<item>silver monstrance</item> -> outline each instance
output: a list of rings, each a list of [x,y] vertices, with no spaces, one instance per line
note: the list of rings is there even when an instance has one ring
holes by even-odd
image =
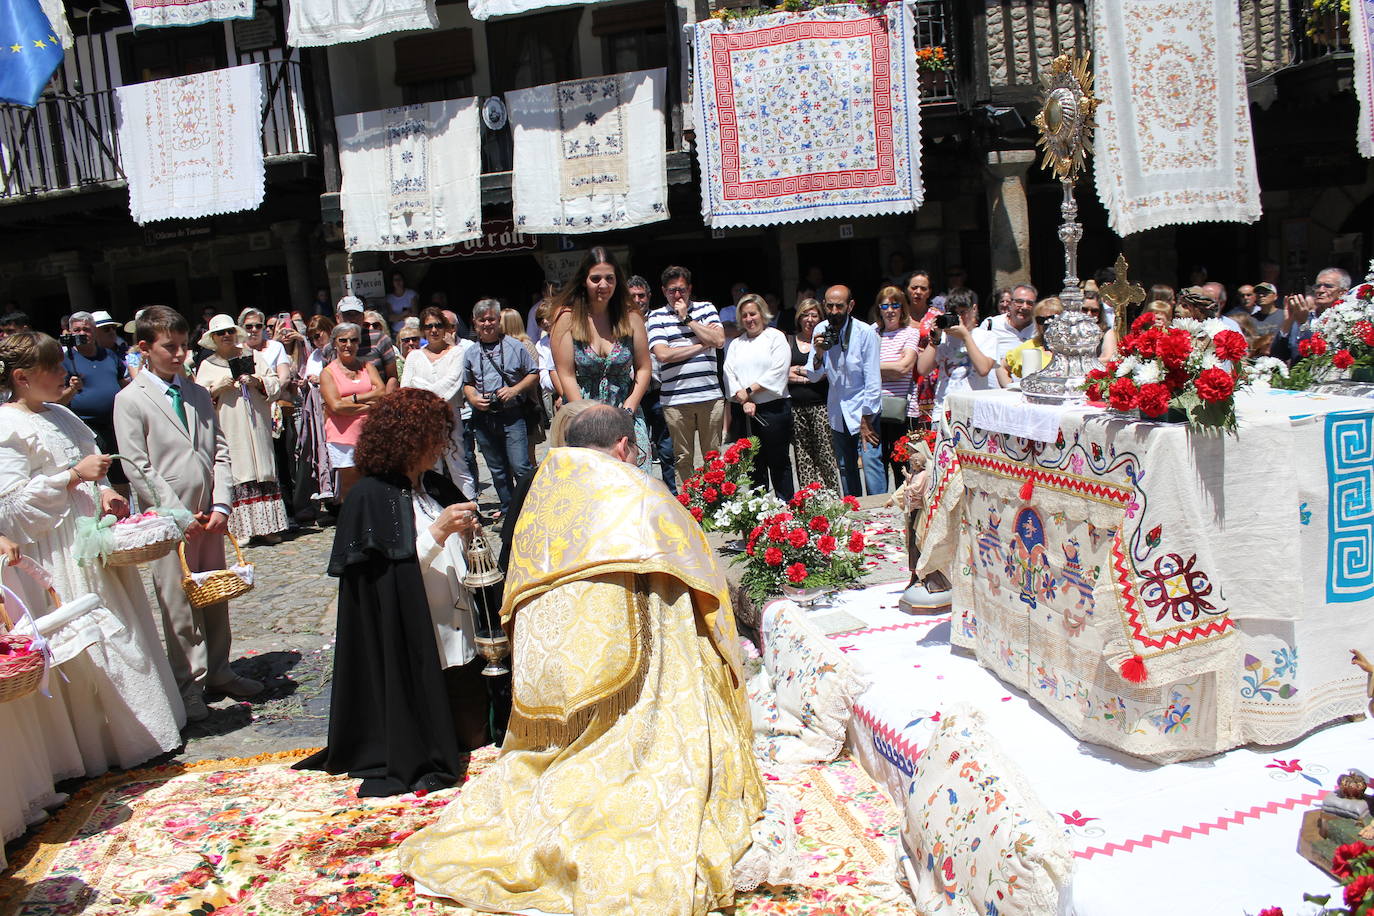
[[[1062,223],[1058,233],[1065,250],[1064,288],[1060,295],[1064,311],[1048,323],[1043,336],[1051,356],[1046,366],[1022,379],[1021,389],[1027,400],[1042,403],[1077,403],[1087,399],[1082,387],[1088,371],[1102,366],[1097,357],[1103,333],[1096,320],[1082,311],[1083,297],[1077,274],[1077,247],[1082,235],[1074,193],[1077,176],[1083,168],[1094,125],[1093,117],[1099,101],[1092,94],[1093,79],[1088,58],[1064,53],[1055,59],[1045,76],[1042,109],[1033,121],[1040,131],[1039,145],[1045,148],[1041,166],[1052,171],[1060,181],[1063,193],[1061,208]]]

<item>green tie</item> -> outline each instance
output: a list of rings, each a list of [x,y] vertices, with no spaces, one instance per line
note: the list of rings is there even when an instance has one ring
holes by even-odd
[[[172,401],[174,409],[184,428],[189,431],[189,424],[183,398],[178,385],[172,384],[168,386],[168,393]]]

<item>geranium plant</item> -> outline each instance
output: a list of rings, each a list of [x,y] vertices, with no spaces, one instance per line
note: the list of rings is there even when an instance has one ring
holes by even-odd
[[[861,561],[866,545],[853,513],[859,508],[858,500],[851,496],[841,497],[815,482],[799,490],[783,511],[762,520],[750,532],[744,554],[734,561],[745,565],[740,585],[756,604],[782,593],[784,586],[803,588],[845,587],[858,581],[862,574]]]
[[[1344,906],[1328,907],[1332,894],[1303,894],[1304,902],[1319,904],[1323,908],[1317,911],[1321,916],[1367,916],[1374,913],[1374,846],[1358,841],[1337,846],[1329,871],[1341,882],[1342,887],[1340,903]],[[1259,916],[1283,916],[1283,910],[1278,907],[1271,907],[1260,911]]]
[[[936,73],[949,71],[952,67],[952,63],[949,58],[944,47],[937,45],[919,47],[916,52],[916,63],[919,71]]]
[[[682,483],[678,497],[679,501],[707,531],[722,530],[721,520],[717,517],[720,509],[745,489],[750,488],[751,472],[759,441],[756,437],[738,439],[722,452],[710,451],[703,456],[704,464]]]
[[[1103,369],[1090,371],[1084,385],[1090,399],[1107,402],[1113,409],[1124,412],[1138,410],[1143,417],[1164,418],[1172,408],[1183,411],[1190,426],[1235,429],[1234,391],[1249,379],[1241,373],[1249,348],[1245,337],[1215,318],[1202,322],[1187,318],[1175,319],[1169,327],[1157,327],[1154,312],[1142,313],[1119,345],[1119,358],[1106,363]]]

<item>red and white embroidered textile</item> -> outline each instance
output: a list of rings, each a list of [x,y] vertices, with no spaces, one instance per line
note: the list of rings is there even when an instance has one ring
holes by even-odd
[[[1357,131],[1357,144],[1360,154],[1365,157],[1374,157],[1374,99],[1374,62],[1371,58],[1371,48],[1374,44],[1374,0],[1351,0],[1349,21],[1351,42],[1354,53],[1354,83],[1360,106]]]
[[[802,12],[763,15],[744,21],[703,20],[692,25],[695,82],[693,88],[703,217],[711,227],[775,225],[814,219],[864,216],[915,211],[924,198],[919,170],[920,138],[918,84],[910,12],[904,3],[890,3],[878,12],[862,5],[833,5]]]
[[[249,65],[119,87],[116,92],[119,143],[128,184],[131,217],[139,224],[170,218],[190,218],[255,209],[261,204],[265,193],[261,119],[263,87],[261,67]]]
[[[252,19],[254,15],[254,0],[128,0],[132,22],[135,28],[197,25],[213,21],[239,19]]]
[[[1099,197],[1107,210],[1111,226],[1121,237],[1158,226],[1213,221],[1255,222],[1261,211],[1238,14],[1234,0],[1120,0],[1095,4],[1096,93],[1098,97],[1095,176]]]

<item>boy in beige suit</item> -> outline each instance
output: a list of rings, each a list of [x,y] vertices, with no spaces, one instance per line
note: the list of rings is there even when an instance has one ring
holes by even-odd
[[[224,540],[231,503],[230,456],[209,393],[185,375],[183,368],[187,353],[188,324],[180,314],[162,305],[141,310],[134,331],[145,369],[116,396],[114,414],[116,433],[132,484],[143,506],[182,507],[195,517],[185,539],[187,563],[194,572],[225,568]],[[229,665],[231,636],[227,601],[193,609],[182,587],[182,571],[176,551],[152,563],[152,576],[162,614],[165,641],[170,666],[186,705],[188,721],[199,721],[208,717],[204,689],[241,699],[257,695],[264,689],[258,681],[235,675]]]

